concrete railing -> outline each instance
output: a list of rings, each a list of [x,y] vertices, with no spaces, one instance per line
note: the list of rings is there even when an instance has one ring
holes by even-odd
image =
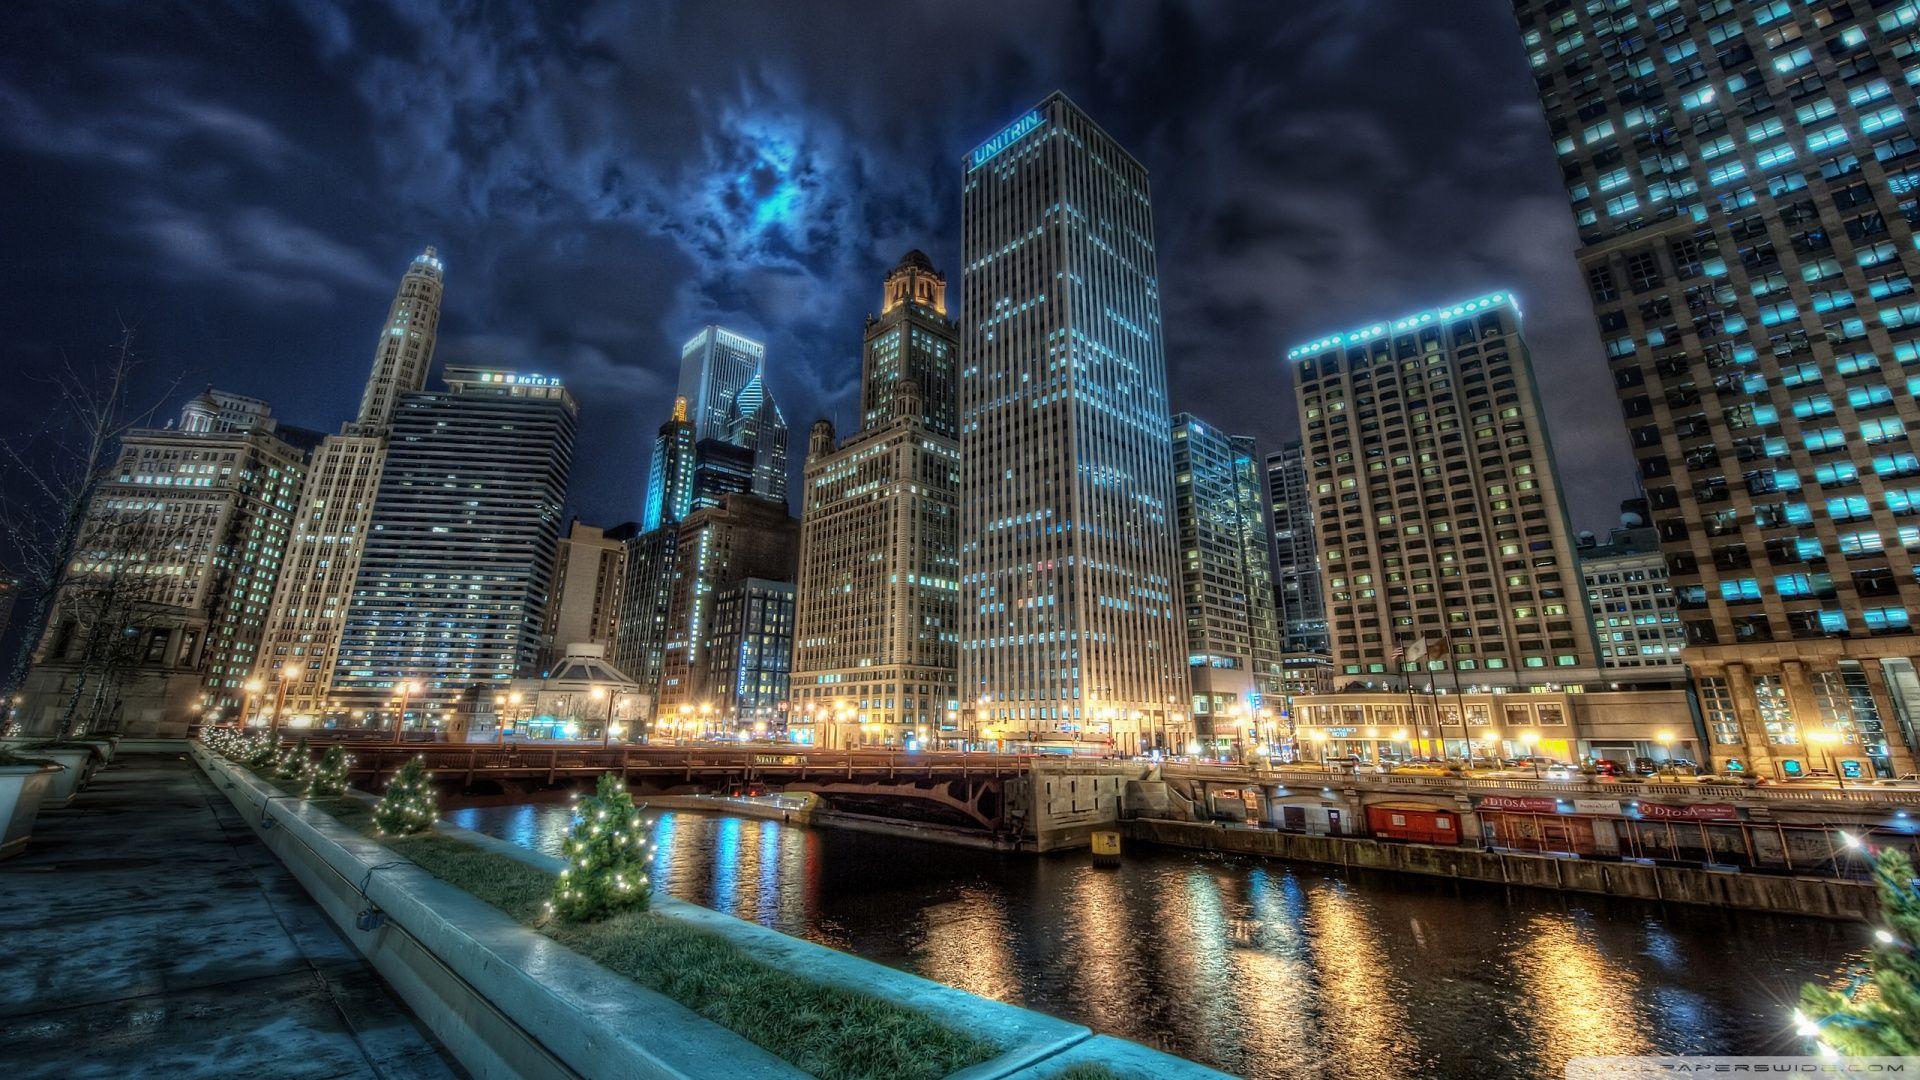
[[[1353,788],[1363,790],[1407,790],[1476,792],[1495,791],[1615,798],[1655,797],[1748,805],[1824,803],[1850,807],[1920,807],[1920,790],[1874,787],[1800,787],[1784,784],[1761,786],[1721,783],[1684,783],[1649,781],[1562,780],[1452,776],[1420,774],[1359,772],[1331,772],[1315,769],[1251,769],[1241,766],[1168,766],[1164,774],[1170,779],[1281,786]]]
[[[785,1080],[806,1074],[733,1032],[573,952],[345,826],[303,800],[285,795],[195,743],[190,752],[255,831],[368,961],[463,1066],[477,1077],[622,1077],[686,1080]],[[813,982],[876,996],[917,1010],[1002,1048],[999,1056],[953,1075],[962,1080],[1042,1080],[1077,1064],[1100,1061],[1119,1075],[1199,1080],[1225,1074],[1043,1014],[983,998],[678,900],[659,896],[653,909],[669,918],[720,936],[777,969],[799,973]],[[559,861],[480,834],[441,825],[442,832],[556,873]],[[366,911],[381,913],[373,929],[360,929]]]

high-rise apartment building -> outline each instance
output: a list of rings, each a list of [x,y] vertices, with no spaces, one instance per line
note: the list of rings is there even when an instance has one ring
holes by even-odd
[[[1150,194],[1146,169],[1062,94],[1055,93],[971,152],[963,163],[963,357],[960,381],[962,700],[1002,740],[1093,740],[1128,750],[1161,743],[1186,702],[1184,636],[1179,620],[1171,438]]]
[[[1328,650],[1327,627],[1318,554],[1313,527],[1314,513],[1313,500],[1307,481],[1306,457],[1300,440],[1292,440],[1266,459],[1266,484],[1271,511],[1273,563],[1277,606],[1282,629],[1284,652],[1325,654]]]
[[[415,727],[447,723],[459,707],[485,697],[538,664],[545,611],[552,589],[576,426],[577,404],[555,377],[453,366],[444,370],[445,389],[402,394],[393,417],[390,441],[332,687],[339,707],[358,722],[391,723],[391,698],[402,683],[419,685],[408,697],[404,720]]]
[[[751,724],[755,718],[722,711],[722,707],[743,700],[728,687],[736,686],[742,641],[791,641],[791,608],[759,606],[761,612],[786,619],[784,631],[758,632],[737,627],[724,630],[716,626],[715,605],[720,596],[749,579],[793,584],[797,526],[782,504],[744,494],[725,495],[720,506],[696,510],[681,523],[673,547],[674,561],[659,693],[659,708],[670,713],[683,707],[729,724]],[[774,666],[774,657],[752,657],[756,669]],[[777,663],[778,671],[790,670],[791,656]]]
[[[210,389],[186,404],[177,427],[132,430],[123,435],[116,462],[88,503],[71,578],[56,601],[49,626],[24,685],[19,715],[30,730],[56,731],[70,706],[90,724],[131,733],[179,736],[202,717],[238,720],[287,544],[314,433],[279,428],[263,401]]]
[[[1256,721],[1263,702],[1284,696],[1280,651],[1282,643],[1275,603],[1261,474],[1252,438],[1226,434],[1184,412],[1171,420],[1177,516],[1192,725],[1197,738],[1215,743],[1241,740],[1243,726]]]
[[[662,678],[672,601],[677,569],[677,548],[680,526],[677,521],[642,533],[625,542],[625,578],[622,589],[619,628],[612,655],[614,666],[631,676],[649,696],[649,710],[658,703],[657,689]]]
[[[1598,662],[1583,584],[1529,356],[1511,295],[1496,293],[1325,337],[1291,350],[1325,586],[1335,687],[1362,685],[1523,686],[1597,679]]]
[[[1769,775],[1819,763],[1808,737],[1838,739],[1837,758],[1865,759],[1882,775],[1912,770],[1920,696],[1911,613],[1920,608],[1914,561],[1920,542],[1920,410],[1913,395],[1920,366],[1920,304],[1910,279],[1920,268],[1920,140],[1914,128],[1920,13],[1912,3],[1798,3],[1752,0],[1642,8],[1516,0],[1515,7],[1583,245],[1579,254],[1687,636],[1685,659],[1693,674],[1715,761]]]
[[[1598,645],[1599,664],[1615,679],[1684,681],[1686,675],[1681,658],[1685,637],[1655,530],[1646,523],[1646,500],[1632,499],[1623,504],[1622,522],[1603,543],[1584,533],[1576,541]]]
[[[748,577],[718,590],[713,596],[708,643],[703,652],[707,670],[704,681],[714,715],[731,718],[739,730],[757,735],[775,734],[788,715],[796,592],[794,582]]]
[[[868,319],[862,373],[863,428],[836,446],[831,424],[816,423],[804,475],[793,701],[796,722],[808,722],[819,745],[959,741],[974,712],[960,715],[954,684],[959,636],[958,587],[959,448],[952,433],[958,329],[946,316],[945,281],[919,251],[913,251],[887,276],[880,315]]]
[[[540,668],[551,668],[575,645],[600,645],[603,658],[614,651],[625,580],[626,542],[638,532],[632,523],[609,530],[574,521],[558,545],[554,568],[552,597],[546,608],[543,636],[545,645]]]
[[[287,684],[286,709],[291,716],[319,717],[328,710],[339,645],[385,459],[387,432],[399,395],[423,388],[435,348],[445,269],[432,246],[416,257],[403,277],[378,340],[373,364],[357,419],[324,440],[312,458],[268,619],[256,675],[270,680],[289,670],[298,672]]]

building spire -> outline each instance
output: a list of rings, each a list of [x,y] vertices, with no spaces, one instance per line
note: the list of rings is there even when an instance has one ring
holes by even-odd
[[[374,360],[356,424],[362,432],[383,431],[389,426],[400,394],[424,388],[433,356],[443,289],[444,265],[431,245],[412,261],[399,286],[376,347]]]

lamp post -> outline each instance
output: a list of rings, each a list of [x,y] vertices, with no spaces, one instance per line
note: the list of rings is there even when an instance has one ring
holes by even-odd
[[[250,724],[253,713],[253,703],[255,698],[264,688],[263,682],[257,678],[248,680],[243,686],[243,707],[240,719],[240,726],[245,727]]]
[[[1674,737],[1670,731],[1663,730],[1655,734],[1655,741],[1661,746],[1663,757],[1663,762],[1667,764],[1667,768],[1671,768],[1671,746]]]
[[[284,711],[284,703],[288,683],[301,675],[304,670],[303,665],[296,661],[289,661],[280,668],[274,713],[270,720],[270,736],[277,736],[277,731],[281,717]]]
[[[1530,764],[1536,780],[1541,779],[1535,747],[1539,737],[1536,731],[1529,730],[1521,733],[1519,737],[1521,741],[1526,747]]]
[[[612,733],[614,704],[611,693],[604,687],[595,685],[590,689],[590,697],[596,701],[607,700],[607,709],[605,721],[603,727],[603,748],[610,747]]]
[[[1488,758],[1497,767],[1499,763],[1499,758],[1495,752],[1497,743],[1499,739],[1499,734],[1497,730],[1490,728],[1481,736],[1487,744],[1485,751]]]
[[[1412,746],[1409,733],[1406,729],[1395,730],[1392,737],[1395,742],[1407,745],[1407,757],[1412,757]]]
[[[406,711],[410,697],[422,691],[418,684],[409,680],[402,680],[395,688],[395,694],[399,703],[393,732],[392,743],[398,746],[403,740],[403,734]]]

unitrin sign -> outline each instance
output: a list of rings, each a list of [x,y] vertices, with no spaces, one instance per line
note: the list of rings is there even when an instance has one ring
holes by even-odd
[[[1025,135],[1040,126],[1043,119],[1036,110],[1023,116],[972,151],[970,171],[979,167]]]

